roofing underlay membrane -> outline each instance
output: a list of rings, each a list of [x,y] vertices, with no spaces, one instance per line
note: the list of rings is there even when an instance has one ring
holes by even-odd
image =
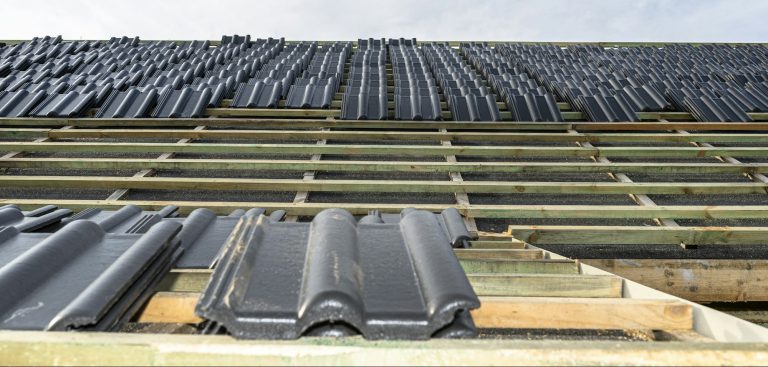
[[[251,40],[250,36],[225,36],[215,48],[207,41],[170,42],[166,41],[141,42],[138,38],[113,38],[107,41],[65,41],[58,37],[46,37],[0,47],[0,117],[84,117],[94,108],[96,118],[162,118],[203,117],[205,108],[221,106],[224,99],[231,100],[231,108],[330,108],[335,94],[342,93],[341,119],[500,121],[499,105],[506,107],[517,121],[563,121],[557,102],[567,102],[590,121],[638,121],[637,112],[687,111],[700,121],[750,121],[749,112],[768,112],[768,51],[764,45],[668,45],[661,47],[600,47],[592,45],[571,45],[565,48],[553,45],[465,43],[456,48],[444,43],[419,43],[414,39],[359,39],[354,47],[352,42],[291,42],[272,38]],[[394,115],[388,114],[388,101],[394,101]],[[443,115],[441,103],[445,103],[451,115]]]

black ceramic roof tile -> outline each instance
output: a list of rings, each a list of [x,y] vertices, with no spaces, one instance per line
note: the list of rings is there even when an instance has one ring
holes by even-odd
[[[477,335],[469,310],[479,307],[480,303],[452,250],[450,241],[441,227],[436,215],[423,211],[412,211],[404,215],[399,223],[382,223],[377,219],[361,219],[358,223],[350,213],[340,209],[329,209],[318,214],[311,223],[274,222],[263,216],[245,216],[228,243],[207,287],[196,308],[196,313],[222,326],[237,338],[293,339],[303,336],[362,334],[366,339],[426,339],[432,337],[467,337]]]
[[[20,232],[31,232],[54,224],[71,215],[72,211],[68,209],[60,209],[51,205],[39,208],[30,212],[24,212],[14,205],[7,205],[0,208],[0,227],[14,227]]]
[[[407,95],[395,95],[395,120],[442,120],[442,109],[439,96],[436,92],[423,95],[416,93],[410,93]]]
[[[286,99],[286,107],[291,108],[320,108],[325,109],[330,108],[333,99],[335,95],[336,86],[334,77],[322,84],[318,83],[313,83],[305,85],[292,85]]]
[[[74,91],[58,94],[51,95],[36,106],[29,114],[30,116],[41,117],[74,117],[83,116],[87,110],[92,106],[97,96],[97,91],[92,91],[81,93]]]
[[[684,97],[684,104],[687,110],[698,120],[708,122],[713,121],[736,122],[749,122],[753,121],[751,117],[744,112],[735,108],[732,102],[728,97],[718,98],[711,98],[707,96],[703,96],[699,98]]]
[[[234,108],[276,108],[282,93],[282,82],[269,79],[256,81],[254,84],[246,83],[241,83],[236,92],[230,106]]]
[[[212,268],[216,263],[221,252],[222,247],[231,236],[242,216],[254,217],[264,214],[264,209],[254,208],[247,211],[241,210],[235,210],[227,216],[217,216],[210,210],[202,208],[192,211],[187,218],[171,218],[163,220],[182,223],[183,227],[178,236],[181,241],[181,245],[185,252],[175,265],[178,268]],[[281,211],[275,211],[268,216],[275,221],[281,220],[285,213]]]
[[[663,95],[650,86],[646,85],[641,87],[635,87],[627,86],[622,89],[621,92],[636,112],[659,112],[672,109],[671,103],[666,100]]]
[[[387,95],[382,93],[369,93],[366,91],[362,91],[358,94],[351,94],[348,90],[342,97],[341,119],[366,120],[386,120],[388,116]]]
[[[106,234],[99,225],[91,221],[81,220],[70,223],[53,234],[22,233],[13,227],[3,227],[0,231],[0,289],[4,290],[0,302],[0,329],[25,330],[113,330],[128,320],[147,300],[156,284],[178,256],[178,240],[175,236],[181,226],[176,223],[162,223],[152,227],[145,235]]]
[[[19,90],[14,92],[0,92],[0,117],[21,117],[25,116],[33,110],[36,105],[44,100],[47,95],[45,91],[35,91]]]
[[[637,116],[623,99],[620,95],[614,96],[604,96],[597,94],[598,95],[586,96],[583,95],[578,97],[576,103],[578,108],[585,113],[589,121],[604,122],[639,121]]]
[[[241,36],[235,34],[235,35],[231,36],[223,35],[220,42],[222,45],[233,44],[244,44],[249,45],[251,42],[251,35]]]
[[[536,95],[532,93],[527,93],[523,95],[510,95],[506,100],[507,106],[512,113],[514,121],[527,121],[540,122],[545,121],[550,122],[563,120],[560,110],[554,98],[551,94],[540,95]]]
[[[159,96],[158,90],[152,88],[148,88],[143,91],[137,88],[131,88],[124,92],[114,91],[97,112],[95,117],[100,118],[135,118],[148,117],[152,107],[156,104]]]
[[[180,90],[170,90],[166,89],[162,94],[152,116],[159,118],[198,118],[202,117],[212,95],[210,88],[204,88],[201,90],[195,90],[189,86]]]
[[[487,95],[482,97],[469,94],[464,96],[449,96],[449,105],[451,109],[453,120],[460,121],[501,121],[500,113],[494,95]]]

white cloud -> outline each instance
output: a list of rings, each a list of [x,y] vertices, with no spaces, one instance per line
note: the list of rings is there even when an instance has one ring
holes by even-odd
[[[203,0],[133,0],[129,1],[97,0],[58,1],[52,0],[26,0],[4,8],[0,13],[1,39],[27,39],[35,36],[60,34],[69,39],[102,39],[110,36],[137,35],[145,39],[217,39],[223,34],[250,34],[255,37],[280,36],[295,40],[352,40],[361,37],[416,37],[423,40],[515,40],[538,41],[700,41],[765,42],[768,34],[768,23],[763,19],[768,12],[768,1],[757,0],[506,0],[479,1],[465,0],[414,1],[400,0],[379,1],[343,0],[325,2],[302,0],[258,1],[236,0],[225,1]]]

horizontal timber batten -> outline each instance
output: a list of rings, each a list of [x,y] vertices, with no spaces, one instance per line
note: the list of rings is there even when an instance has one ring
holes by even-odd
[[[666,142],[680,142],[735,143],[764,142],[768,141],[768,134],[753,133],[749,134],[699,133],[686,134],[672,133],[560,133],[556,132],[544,133],[514,132],[422,132],[400,131],[319,131],[297,130],[193,130],[171,129],[7,129],[0,129],[0,137],[15,137],[22,136],[45,137],[54,139],[93,138],[139,138],[214,139],[307,140],[325,139],[334,140],[378,140],[393,141],[426,140],[440,141],[445,140],[475,140],[499,142],[588,142],[592,143],[613,142],[651,143]]]
[[[762,259],[582,259],[583,263],[594,266],[628,279],[693,302],[768,302],[768,260]]]
[[[328,160],[314,161],[304,160],[252,159],[164,159],[100,158],[0,158],[0,168],[55,168],[78,169],[119,169],[216,170],[344,171],[389,172],[433,172],[492,173],[496,172],[513,173],[609,173],[613,172],[665,174],[741,174],[768,173],[768,163],[607,163],[585,162],[463,162],[373,161],[340,161]]]
[[[236,118],[203,118],[156,119],[150,118],[127,119],[63,118],[0,118],[0,126],[32,127],[37,126],[113,127],[179,127],[184,126],[193,127],[203,125],[212,127],[309,128],[321,128],[325,127],[379,129],[438,129],[442,128],[452,130],[540,130],[563,131],[573,130],[582,131],[586,130],[613,131],[653,131],[676,130],[701,131],[768,131],[768,122],[523,122],[511,121],[489,122],[454,121],[341,120],[331,119],[278,119]]]
[[[468,273],[468,278],[476,293],[480,296],[548,297],[610,298],[622,298],[622,278],[610,275],[557,274],[489,273]],[[180,269],[169,272],[158,286],[157,291],[178,292],[202,292],[210,278],[211,270],[205,269]]]
[[[278,154],[318,154],[424,156],[463,155],[507,157],[643,157],[666,158],[690,158],[723,156],[738,157],[768,157],[768,149],[761,147],[585,147],[508,146],[466,146],[454,145],[450,146],[412,145],[363,145],[275,144],[168,143],[109,143],[87,142],[0,142],[0,151],[59,152],[102,152],[185,153]]]
[[[43,187],[48,188],[111,189],[205,190],[305,191],[332,192],[375,192],[492,193],[523,194],[527,193],[546,194],[746,194],[768,193],[768,183],[723,183],[701,182],[692,183],[668,182],[639,183],[631,182],[535,182],[513,181],[445,181],[389,180],[321,180],[279,179],[207,178],[150,177],[65,176],[0,176],[0,187]]]
[[[508,234],[513,236],[517,239],[533,244],[599,244],[603,245],[644,244],[650,245],[661,244],[714,245],[741,244],[768,244],[768,227],[677,227],[667,226],[651,227],[629,226],[573,226],[551,225],[525,226],[513,225],[508,228]]]
[[[125,333],[94,333],[1,331],[0,336],[0,360],[10,365],[49,365],[58,364],[77,365],[252,365],[256,364],[277,365],[347,365],[372,363],[379,365],[434,365],[437,361],[453,365],[675,365],[768,365],[768,351],[762,343],[708,343],[690,342],[654,343],[603,341],[562,341],[434,339],[427,341],[378,341],[373,343],[359,337],[339,338],[305,338],[295,341],[236,340],[228,336],[168,335]]]
[[[18,199],[2,198],[0,205],[15,204],[26,210],[31,210],[50,204],[78,211],[88,208],[99,208],[107,210],[118,209],[126,205],[135,205],[147,210],[159,210],[168,205],[178,206],[181,213],[185,215],[198,208],[207,208],[220,215],[226,215],[236,209],[249,208],[264,208],[269,212],[276,210],[284,210],[290,215],[314,215],[325,209],[341,207],[356,215],[365,215],[374,210],[386,213],[397,213],[408,207],[435,212],[439,212],[448,207],[455,207],[464,215],[479,218],[648,218],[695,219],[756,219],[768,217],[768,206],[647,206],[643,207],[628,205],[473,205],[468,206],[437,204],[393,204],[371,203],[311,203],[245,202],[176,201],[106,200]]]
[[[473,321],[478,328],[574,329],[604,329],[625,330],[629,329],[672,330],[688,330],[692,328],[692,309],[690,305],[672,300],[664,300],[577,298],[507,297],[482,297],[481,308],[472,312]],[[138,317],[138,322],[147,323],[198,323],[203,320],[193,313],[200,294],[187,292],[160,292],[154,295]]]

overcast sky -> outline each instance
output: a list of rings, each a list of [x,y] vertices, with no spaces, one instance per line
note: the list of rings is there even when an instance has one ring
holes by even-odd
[[[695,41],[768,42],[768,0],[491,0],[448,0],[420,1],[392,0],[380,1],[346,0],[313,1],[305,0],[250,1],[242,0],[24,0],[20,1],[0,0],[0,39],[24,39],[45,35],[61,35],[68,39],[103,39],[112,36],[139,36],[143,39],[219,39],[222,34],[250,34],[254,37],[283,36],[290,40],[349,40],[372,37],[415,37],[422,40],[509,40],[532,41]]]

